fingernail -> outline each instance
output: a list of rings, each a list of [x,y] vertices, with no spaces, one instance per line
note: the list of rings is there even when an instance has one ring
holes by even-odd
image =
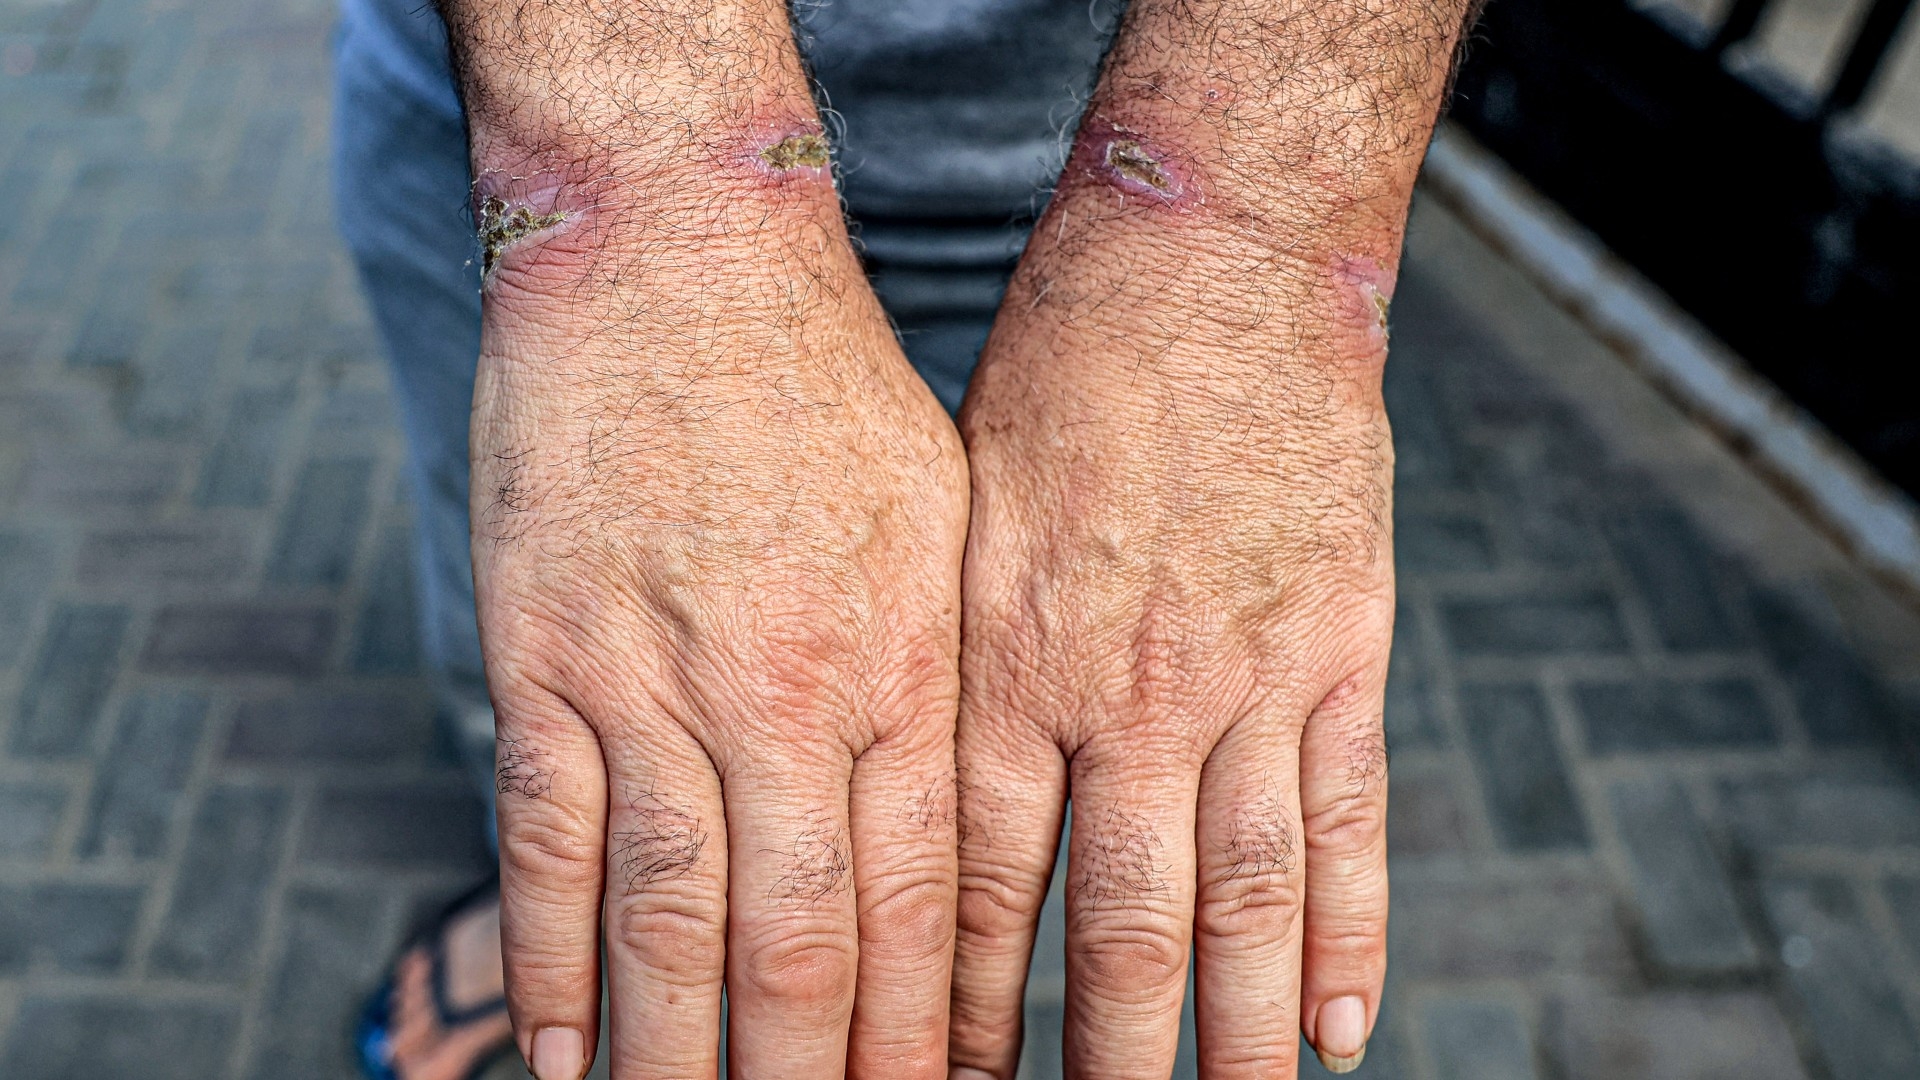
[[[565,1028],[545,1028],[536,1032],[532,1041],[530,1068],[538,1080],[579,1080],[585,1070],[585,1052],[583,1035],[578,1030]]]
[[[1363,1000],[1355,995],[1335,999],[1322,1005],[1317,1015],[1315,1047],[1318,1058],[1330,1073],[1343,1074],[1357,1069],[1364,1059],[1366,1050],[1366,1006]]]

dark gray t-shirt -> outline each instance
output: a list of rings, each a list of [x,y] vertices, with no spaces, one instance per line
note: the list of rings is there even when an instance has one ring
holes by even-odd
[[[858,214],[874,217],[1008,217],[1026,212],[1055,174],[1116,14],[1116,0],[802,0],[796,5],[801,41],[829,103],[842,119],[839,153],[848,204]],[[457,109],[448,70],[444,29],[428,0],[343,0],[346,17],[396,78],[442,109]]]

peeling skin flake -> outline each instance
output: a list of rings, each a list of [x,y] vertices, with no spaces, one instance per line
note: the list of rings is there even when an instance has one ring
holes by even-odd
[[[759,157],[772,168],[784,171],[799,167],[825,167],[830,159],[828,143],[824,136],[817,134],[802,134],[788,137],[762,150]]]
[[[1156,159],[1147,153],[1138,142],[1131,140],[1116,140],[1109,143],[1105,152],[1105,163],[1123,177],[1164,192],[1171,190],[1171,181]]]
[[[478,230],[482,251],[482,277],[489,277],[505,251],[520,240],[536,232],[559,225],[566,220],[567,213],[560,211],[539,215],[526,206],[512,206],[496,196],[489,196],[481,203]]]

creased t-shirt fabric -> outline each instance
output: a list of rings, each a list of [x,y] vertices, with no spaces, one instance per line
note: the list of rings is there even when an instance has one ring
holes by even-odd
[[[796,5],[799,38],[827,102],[843,121],[837,144],[845,195],[856,216],[934,218],[1017,216],[1032,209],[1037,194],[1051,183],[1117,13],[1116,0],[805,0]],[[387,73],[450,115],[459,109],[448,66],[445,28],[428,0],[343,0],[344,14]]]

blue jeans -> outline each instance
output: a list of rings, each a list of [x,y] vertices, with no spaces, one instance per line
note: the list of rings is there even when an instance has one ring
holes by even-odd
[[[339,227],[358,270],[392,368],[408,449],[408,475],[415,503],[415,568],[421,651],[457,746],[489,801],[493,794],[494,727],[482,666],[469,547],[467,429],[480,339],[481,300],[477,253],[468,206],[470,177],[464,125],[444,70],[431,80],[397,74],[375,31],[357,24],[349,8],[336,38],[333,165]],[[991,322],[1008,267],[1023,237],[1012,223],[941,221],[868,222],[859,227],[882,300],[899,326],[908,356],[949,410],[956,408]]]

